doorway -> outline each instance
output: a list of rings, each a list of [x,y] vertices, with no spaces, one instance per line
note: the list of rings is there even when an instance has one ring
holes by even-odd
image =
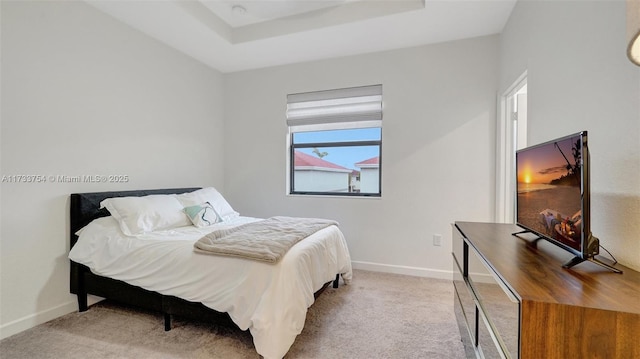
[[[528,101],[527,92],[527,72],[525,71],[500,97],[498,105],[498,112],[496,155],[496,189],[495,222],[504,223],[515,223],[515,151],[527,146],[527,107]]]

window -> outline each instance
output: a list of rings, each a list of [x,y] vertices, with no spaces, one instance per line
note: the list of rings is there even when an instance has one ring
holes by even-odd
[[[337,195],[346,196],[381,196],[382,104],[382,85],[371,86],[287,95],[287,123],[289,130],[289,160],[289,194]]]

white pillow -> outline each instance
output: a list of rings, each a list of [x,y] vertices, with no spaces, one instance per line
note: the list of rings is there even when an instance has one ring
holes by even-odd
[[[101,208],[105,207],[118,222],[123,233],[127,235],[132,236],[154,231],[191,225],[191,222],[183,210],[183,206],[178,200],[175,195],[149,195],[141,197],[116,197],[103,200],[100,204]]]
[[[202,204],[198,205],[191,206],[184,208],[184,211],[194,225],[199,228],[206,227],[210,226],[214,224],[223,221],[218,215],[212,205],[208,202]]]
[[[188,193],[181,194],[176,196],[184,208],[196,205],[200,205],[207,202],[210,203],[222,220],[227,221],[238,217],[239,215],[216,189],[212,187],[205,188]]]

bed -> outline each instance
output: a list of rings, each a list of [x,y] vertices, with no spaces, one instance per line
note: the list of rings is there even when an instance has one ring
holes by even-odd
[[[126,235],[121,220],[111,207],[100,208],[106,199],[162,198],[202,193],[200,188],[171,189],[86,193],[79,193],[70,195],[70,255],[71,264],[70,287],[72,293],[77,294],[79,311],[87,311],[87,295],[91,294],[162,313],[165,321],[165,330],[170,330],[172,316],[227,323],[232,322],[241,329],[251,331],[257,353],[266,358],[282,358],[303,328],[307,309],[330,282],[336,289],[341,276],[346,284],[351,280],[352,272],[349,254],[344,237],[336,225],[331,225],[298,242],[275,264],[243,258],[203,254],[194,250],[194,243],[213,228],[228,228],[260,221],[260,219],[237,215],[219,216],[222,221],[209,227],[183,226]]]

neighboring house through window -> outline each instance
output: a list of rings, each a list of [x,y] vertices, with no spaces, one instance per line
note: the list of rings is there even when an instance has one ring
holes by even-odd
[[[379,188],[380,169],[379,162],[379,156],[374,157],[355,164],[355,166],[360,168],[360,174],[361,192],[373,192]]]
[[[347,196],[381,196],[382,100],[382,85],[370,86],[294,94],[287,97],[287,122],[289,130],[288,142],[289,146],[288,189],[290,194],[338,195]]]
[[[297,150],[294,153],[294,165],[296,190],[302,192],[348,192],[350,176],[352,170]]]

